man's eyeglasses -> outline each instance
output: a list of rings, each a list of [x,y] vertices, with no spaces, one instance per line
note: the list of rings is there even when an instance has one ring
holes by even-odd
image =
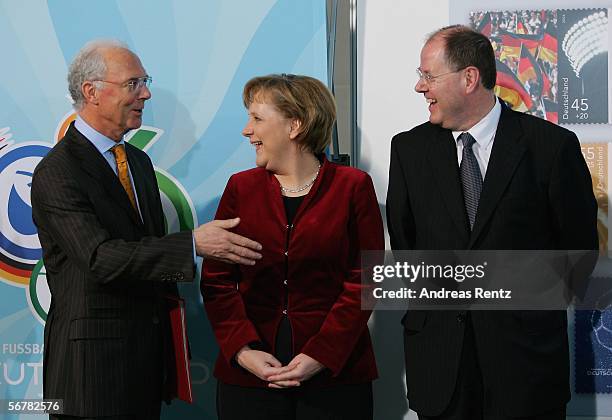
[[[420,81],[423,81],[428,84],[434,81],[440,77],[444,76],[449,74],[456,73],[464,69],[465,68],[461,68],[456,70],[443,73],[436,75],[431,75],[433,74],[427,72],[423,72],[420,68],[417,68],[416,71],[418,77]]]
[[[127,87],[129,92],[134,92],[138,91],[144,87],[150,87],[153,79],[149,76],[144,76],[142,77],[129,79],[127,82],[122,83],[105,80],[94,80],[97,81],[118,85],[123,87]]]

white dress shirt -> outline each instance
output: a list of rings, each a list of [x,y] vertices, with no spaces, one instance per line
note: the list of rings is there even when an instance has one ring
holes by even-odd
[[[464,132],[467,132],[476,140],[472,148],[479,166],[482,177],[485,178],[497,128],[501,114],[501,106],[498,99],[496,98],[495,104],[491,111],[469,130],[465,131],[453,131],[452,134],[456,142],[457,150],[458,165],[460,165],[462,160],[463,146],[463,141],[457,138]]]

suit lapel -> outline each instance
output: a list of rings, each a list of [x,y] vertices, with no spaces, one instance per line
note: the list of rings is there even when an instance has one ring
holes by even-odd
[[[139,205],[146,232],[152,235],[158,235],[160,234],[156,228],[156,219],[152,213],[153,204],[151,195],[151,192],[156,191],[156,187],[147,176],[147,169],[146,165],[134,152],[131,146],[126,143],[126,151],[134,185],[135,187]]]
[[[525,146],[520,141],[522,130],[512,111],[508,110],[506,106],[502,104],[502,111],[497,129],[489,163],[484,181],[474,226],[470,240],[470,249],[482,232],[484,227],[492,215],[526,150]]]
[[[428,159],[437,185],[440,191],[446,207],[450,215],[460,232],[465,232],[467,237],[468,228],[467,219],[459,176],[456,144],[451,132],[445,129],[437,128],[434,138],[428,151]]]
[[[72,154],[76,157],[81,166],[81,168],[102,185],[117,204],[125,210],[134,223],[142,224],[139,217],[134,210],[128,197],[117,176],[110,167],[108,163],[91,142],[84,137],[74,126],[73,122],[67,132],[65,140],[70,142],[69,146]]]

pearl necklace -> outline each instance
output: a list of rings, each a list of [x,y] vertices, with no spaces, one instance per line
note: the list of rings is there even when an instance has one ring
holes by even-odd
[[[284,187],[281,185],[280,187],[282,192],[287,193],[298,193],[307,189],[313,185],[317,178],[319,174],[319,171],[321,167],[321,165],[319,162],[318,167],[315,176],[308,182],[302,186],[298,187],[294,189]]]

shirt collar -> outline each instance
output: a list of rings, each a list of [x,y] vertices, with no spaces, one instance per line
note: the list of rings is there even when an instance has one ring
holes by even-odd
[[[486,148],[494,138],[501,114],[501,106],[499,101],[496,97],[494,106],[487,115],[480,120],[480,121],[467,131],[473,137],[480,147]],[[458,136],[465,131],[453,131],[452,134],[456,141],[458,141]]]
[[[77,114],[75,122],[75,128],[89,140],[96,148],[101,154],[105,154],[107,152],[113,147],[118,144],[124,144],[123,137],[118,143],[108,137],[102,134],[89,125],[86,121]]]

